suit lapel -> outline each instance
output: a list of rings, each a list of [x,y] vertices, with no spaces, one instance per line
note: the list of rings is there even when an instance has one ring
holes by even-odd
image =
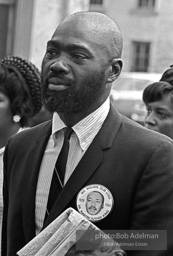
[[[90,150],[87,151],[73,173],[61,192],[50,214],[45,223],[45,227],[46,226],[51,222],[59,215],[80,189],[84,186],[86,182],[96,170],[102,160],[102,154],[103,154],[100,146],[98,142],[98,140],[97,139],[95,143],[91,145]],[[87,160],[90,159],[90,161]],[[90,162],[90,164],[87,163]]]
[[[101,163],[103,158],[104,150],[110,148],[121,123],[121,115],[118,113],[111,107],[110,111],[107,118],[104,123],[101,129],[93,141],[81,160],[73,173],[63,189],[60,194],[50,214],[45,222],[44,228],[54,220],[62,211],[66,209],[67,206],[73,198],[77,196],[77,194],[85,185],[90,178],[97,170]]]
[[[28,150],[28,157],[27,159],[25,171],[23,183],[24,184],[23,197],[23,224],[25,233],[25,237],[27,242],[32,239],[35,235],[35,223],[35,201],[36,189],[39,171],[41,162],[47,142],[49,138],[51,131],[51,122],[47,122],[39,131],[38,136],[35,136],[35,140],[31,140],[32,146],[31,144]]]

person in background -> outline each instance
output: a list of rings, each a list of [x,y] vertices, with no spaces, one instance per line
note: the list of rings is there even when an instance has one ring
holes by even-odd
[[[127,256],[173,256],[173,141],[169,138],[158,133],[151,131],[122,115],[110,104],[110,94],[113,82],[117,79],[121,72],[123,63],[121,58],[123,43],[121,32],[116,22],[104,14],[96,12],[78,12],[69,16],[59,24],[52,37],[47,44],[47,48],[42,63],[42,88],[44,105],[53,115],[53,119],[19,133],[8,141],[4,155],[4,202],[2,244],[2,256],[13,256],[33,238],[69,207],[79,210],[78,201],[84,188],[99,185],[104,187],[103,196],[111,194],[108,212],[99,219],[95,224],[100,230],[127,230],[148,235],[148,232],[167,231],[167,238],[159,240],[155,248],[141,248],[137,251],[135,247],[127,252]],[[59,158],[64,165],[62,169]],[[59,172],[63,169],[64,173]]]
[[[160,81],[164,81],[170,83],[173,87],[173,65],[170,65],[170,66],[162,75],[160,79]]]
[[[143,101],[145,104],[147,111],[146,118],[145,116],[144,126],[149,129],[166,135],[172,139],[173,139],[173,69],[172,65],[169,69],[164,72],[160,80],[160,81],[153,83],[149,84],[144,90],[143,95]]]
[[[39,112],[42,106],[41,92],[41,88],[40,73],[36,66],[30,62],[20,57],[14,56],[9,56],[0,60],[0,230],[1,228],[2,215],[3,205],[2,193],[3,173],[3,155],[5,148],[7,142],[10,137],[18,133],[27,127],[29,127],[31,118],[37,113]]]
[[[144,90],[143,95],[143,100],[145,104],[147,111],[146,118],[145,116],[144,126],[149,129],[166,135],[173,139],[173,86],[169,83],[163,81],[159,81],[151,84],[147,86]]]

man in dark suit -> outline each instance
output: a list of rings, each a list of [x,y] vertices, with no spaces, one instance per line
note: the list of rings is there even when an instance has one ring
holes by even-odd
[[[122,47],[122,38],[118,26],[108,17],[100,13],[88,12],[79,12],[68,17],[59,25],[48,44],[42,65],[42,80],[44,104],[49,111],[54,112],[52,120],[20,133],[9,140],[4,156],[4,206],[2,244],[2,256],[12,256],[66,209],[72,207],[79,211],[82,206],[77,202],[84,202],[82,196],[91,191],[102,189],[106,214],[99,213],[100,220],[95,223],[101,230],[148,230],[152,231],[156,230],[167,231],[167,247],[164,251],[164,240],[158,242],[159,249],[150,247],[151,251],[144,248],[138,251],[134,250],[128,250],[127,255],[146,255],[150,256],[173,255],[173,141],[167,137],[148,130],[118,113],[110,104],[109,97],[112,82],[116,80],[121,71],[122,65],[121,55]],[[64,130],[65,126],[72,127],[73,131],[69,140],[69,149],[64,180],[60,179],[59,173],[53,170],[64,140]],[[47,206],[53,173],[56,173],[60,186],[57,197],[52,209],[48,211]]]

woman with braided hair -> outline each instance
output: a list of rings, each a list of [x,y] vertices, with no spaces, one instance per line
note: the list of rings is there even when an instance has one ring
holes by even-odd
[[[29,126],[31,118],[37,114],[40,110],[42,106],[41,93],[40,73],[33,63],[30,62],[19,57],[11,56],[3,58],[0,62],[0,224],[1,226],[2,212],[2,186],[3,174],[2,170],[3,164],[3,154],[7,140],[12,136]]]

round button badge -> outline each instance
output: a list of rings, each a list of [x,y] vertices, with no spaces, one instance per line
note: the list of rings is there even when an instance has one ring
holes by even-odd
[[[113,197],[111,193],[105,186],[98,184],[93,184],[85,187],[78,193],[77,198],[77,208],[79,212],[89,220],[93,222],[96,222],[106,217],[110,212],[113,206],[114,202]]]

